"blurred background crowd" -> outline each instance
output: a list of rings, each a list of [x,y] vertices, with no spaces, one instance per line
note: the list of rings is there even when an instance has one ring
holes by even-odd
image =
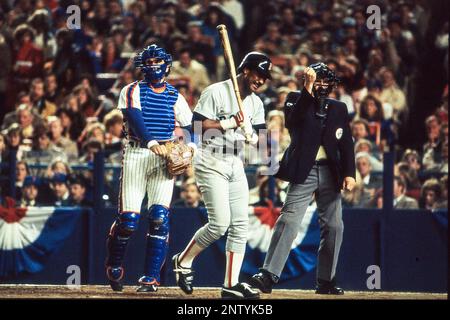
[[[350,1],[278,0],[268,1],[246,0],[108,0],[59,1],[55,0],[0,0],[0,150],[2,163],[7,162],[12,151],[17,151],[15,194],[18,205],[92,205],[92,172],[85,169],[93,164],[95,152],[103,151],[109,165],[105,173],[107,195],[103,198],[111,205],[117,204],[122,146],[124,142],[121,113],[116,108],[120,88],[142,77],[134,68],[132,58],[136,52],[153,42],[163,46],[175,58],[167,81],[175,85],[193,109],[203,89],[210,84],[228,78],[216,26],[226,23],[237,62],[249,51],[256,50],[269,54],[274,64],[273,79],[265,84],[258,94],[265,104],[269,143],[277,145],[279,158],[289,144],[289,134],[284,125],[283,104],[288,92],[302,89],[302,73],[306,66],[322,60],[335,70],[341,80],[331,96],[346,103],[351,119],[351,128],[355,143],[358,187],[343,196],[346,207],[380,208],[382,204],[383,153],[395,151],[394,208],[447,209],[448,171],[448,3],[444,1]],[[268,183],[263,159],[253,159],[247,170],[250,186],[250,205],[270,206]],[[203,206],[192,171],[177,179],[173,205],[188,207]],[[381,28],[372,30],[367,27],[368,5],[378,5],[381,10]],[[80,29],[68,29],[66,7],[76,4],[81,10]],[[275,205],[281,205],[286,195],[286,182],[275,181]],[[9,194],[6,168],[2,168],[2,198]]]

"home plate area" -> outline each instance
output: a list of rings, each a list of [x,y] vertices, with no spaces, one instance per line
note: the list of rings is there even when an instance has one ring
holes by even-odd
[[[71,288],[67,286],[47,285],[0,285],[0,299],[220,299],[220,288],[210,288],[202,287],[196,288],[192,295],[186,295],[178,287],[162,287],[155,293],[137,293],[135,286],[125,286],[123,292],[113,292],[109,286],[91,285],[84,285],[77,288]],[[272,294],[261,294],[261,299],[296,299],[303,300],[335,299],[393,300],[399,299],[406,300],[423,299],[442,300],[447,299],[447,294],[406,292],[386,292],[378,291],[374,292],[348,291],[342,296],[316,295],[313,290],[283,290],[273,290]]]

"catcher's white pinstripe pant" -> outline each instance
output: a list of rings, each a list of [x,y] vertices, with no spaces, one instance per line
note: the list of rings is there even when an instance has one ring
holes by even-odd
[[[142,202],[147,191],[148,203],[148,209],[152,204],[157,204],[169,207],[172,197],[174,182],[173,177],[167,172],[165,159],[155,154],[147,148],[133,147],[127,144],[124,149],[124,153],[121,177],[119,200],[120,212],[131,212],[140,213]]]

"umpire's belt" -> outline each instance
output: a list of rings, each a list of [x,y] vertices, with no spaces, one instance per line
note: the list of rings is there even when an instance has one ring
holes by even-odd
[[[315,165],[320,166],[330,165],[330,161],[327,159],[321,159],[319,160],[315,160]]]

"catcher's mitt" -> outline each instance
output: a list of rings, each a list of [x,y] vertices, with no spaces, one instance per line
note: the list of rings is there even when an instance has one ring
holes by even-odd
[[[168,172],[172,175],[179,175],[185,172],[187,168],[191,166],[192,162],[193,154],[193,148],[187,145],[174,142],[167,142],[166,147],[168,152],[167,157],[167,166]]]

